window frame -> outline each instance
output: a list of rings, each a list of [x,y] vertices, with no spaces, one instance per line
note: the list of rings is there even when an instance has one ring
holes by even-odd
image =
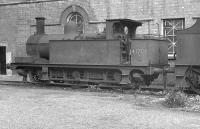
[[[82,24],[81,22],[82,28],[81,26],[82,30],[78,32],[84,33],[85,32],[84,23],[85,25],[84,20],[84,19],[82,15],[78,12],[72,12],[67,16],[66,21],[66,23],[70,23],[68,22],[72,21],[72,17],[74,17],[75,15],[76,21],[75,22],[77,26],[78,26],[78,19],[77,21],[78,17],[81,18]],[[74,22],[74,21],[73,20],[73,22]],[[78,28],[79,28],[80,27],[78,27]]]
[[[176,30],[180,30],[185,29],[185,18],[171,18],[169,19],[162,19],[163,21],[163,33],[164,37],[166,37],[170,43],[168,45],[168,54],[174,54],[176,53],[177,41],[176,34]],[[181,26],[177,26],[180,24],[181,22]],[[168,23],[168,27],[167,25]]]

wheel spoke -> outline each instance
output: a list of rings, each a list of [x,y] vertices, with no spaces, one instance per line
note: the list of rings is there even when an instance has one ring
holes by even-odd
[[[187,69],[189,70],[186,71],[186,82],[188,82],[190,87],[192,87],[190,88],[198,94],[200,94],[200,87],[199,80],[200,74],[196,72],[195,73],[192,67],[191,67]]]

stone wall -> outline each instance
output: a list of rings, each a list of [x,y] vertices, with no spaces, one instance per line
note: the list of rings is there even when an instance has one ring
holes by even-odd
[[[163,26],[162,19],[179,18],[185,18],[185,22],[186,28],[194,24],[195,20],[192,18],[200,16],[200,0],[0,0],[0,44],[7,45],[7,52],[10,52],[12,54],[12,58],[16,56],[26,56],[25,47],[25,43],[28,37],[35,32],[35,17],[40,16],[44,16],[46,19],[46,24],[50,25],[46,27],[46,33],[50,34],[55,33],[63,33],[64,28],[61,22],[62,12],[67,8],[72,5],[76,5],[81,7],[87,12],[88,16],[88,22],[86,28],[86,33],[102,31],[104,26],[105,19],[120,18],[128,18],[136,20],[140,20],[143,22],[143,26],[138,28],[138,33],[144,34],[142,33],[158,34],[158,32],[163,32]]]

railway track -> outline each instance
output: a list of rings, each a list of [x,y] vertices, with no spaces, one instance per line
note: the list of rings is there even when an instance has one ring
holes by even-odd
[[[0,84],[1,85],[14,86],[31,87],[35,87],[42,88],[40,87],[47,88],[51,88],[55,89],[59,88],[63,89],[61,88],[67,89],[65,88],[74,89],[89,89],[89,91],[99,91],[99,90],[97,89],[101,89],[100,91],[102,91],[109,90],[110,92],[114,92],[127,93],[128,90],[133,90],[133,91],[129,93],[136,93],[136,90],[138,89],[132,89],[129,87],[119,88],[119,86],[103,86],[85,85],[70,84],[54,83],[40,83],[42,82],[36,83],[31,82],[15,81],[2,81],[1,79]],[[161,91],[162,91],[166,90],[161,85],[159,89],[158,86],[153,88],[151,87],[141,87],[139,92],[137,91],[138,94],[154,95],[159,96],[165,95],[166,92],[162,92],[164,93],[158,95],[157,93]],[[195,92],[188,89],[185,89],[184,92],[189,95],[198,95]],[[167,88],[167,90],[171,90],[174,88],[170,87],[172,88]],[[142,92],[144,91],[149,91],[147,92]]]
[[[111,91],[118,92],[120,91],[122,93],[126,93],[124,92],[125,90],[122,90],[118,87],[120,86],[111,86],[113,87],[105,86],[97,86],[89,85],[85,85],[70,84],[54,83],[40,83],[42,82],[38,83],[29,82],[17,81],[0,81],[0,85],[14,86],[31,87],[36,87],[40,88],[38,87],[51,88],[49,87],[54,88],[62,88],[79,89],[85,89],[87,88],[91,90],[92,89],[96,89],[98,91],[97,89],[100,88],[102,90],[109,89]],[[161,88],[147,88],[143,87],[139,90],[144,91],[149,91],[149,93],[149,94],[153,95],[157,95],[158,94],[154,94],[159,91],[163,91],[165,89]],[[190,91],[191,90],[185,90],[185,93],[189,95],[196,95],[195,93]],[[127,90],[137,90],[135,89],[131,89],[129,86],[129,89],[128,88],[127,86],[126,89]],[[148,94],[148,93],[146,93],[140,92],[143,94]],[[168,89],[169,90],[172,88]]]
[[[4,85],[17,86],[37,86],[41,87],[41,86],[45,87],[46,85],[46,87],[50,86],[65,87],[81,88],[81,87],[85,88],[83,87],[93,87],[98,88],[96,87],[107,88],[105,87],[109,88],[107,87],[114,88],[119,88],[119,86],[115,86],[111,85],[113,86],[103,85],[99,86],[87,84],[74,84],[58,83],[50,83],[36,82],[32,82],[16,81],[2,81],[1,79],[0,84],[0,85]],[[128,87],[123,87],[126,88]]]
[[[29,82],[17,81],[0,81],[0,85],[4,85],[17,86],[24,86],[28,84],[33,84]]]

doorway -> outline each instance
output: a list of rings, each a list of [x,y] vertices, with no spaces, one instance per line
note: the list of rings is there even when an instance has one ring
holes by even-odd
[[[0,46],[0,74],[5,75],[6,75],[6,46]]]

